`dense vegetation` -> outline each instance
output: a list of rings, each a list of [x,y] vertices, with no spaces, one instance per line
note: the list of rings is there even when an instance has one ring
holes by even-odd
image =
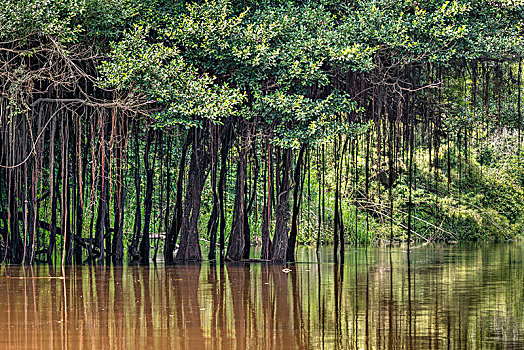
[[[255,242],[261,245],[260,258],[275,261],[293,260],[297,243],[333,243],[334,251],[343,253],[345,243],[362,244],[399,241],[502,239],[520,238],[524,233],[524,153],[522,149],[522,73],[524,6],[519,0],[455,0],[253,1],[7,0],[0,4],[0,221],[2,260],[13,263],[107,261],[122,263],[126,251],[130,261],[148,262],[162,251],[166,263],[202,260],[201,245],[205,244],[209,259],[243,260],[252,256],[250,249]]]

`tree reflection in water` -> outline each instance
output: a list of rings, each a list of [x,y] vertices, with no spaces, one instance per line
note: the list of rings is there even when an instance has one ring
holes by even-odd
[[[211,264],[174,266],[133,266],[115,267],[97,266],[69,267],[62,271],[46,266],[2,266],[0,276],[0,348],[69,349],[289,349],[454,349],[461,348],[492,349],[524,349],[524,297],[523,246],[516,244],[501,244],[454,247],[428,246],[406,253],[400,249],[360,248],[346,251],[344,263],[333,264],[330,255],[321,255],[322,263],[303,261],[286,267],[291,270],[288,274],[281,270],[286,266],[255,263],[220,265]],[[303,256],[314,257],[308,250],[298,253],[299,260]]]

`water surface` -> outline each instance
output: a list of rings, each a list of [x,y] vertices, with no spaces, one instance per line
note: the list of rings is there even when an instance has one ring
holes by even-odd
[[[524,349],[524,245],[520,243],[445,246],[429,245],[412,250],[408,255],[402,248],[348,248],[342,265],[334,264],[329,248],[323,248],[318,261],[314,249],[300,248],[297,264],[286,266],[292,271],[283,273],[284,265],[269,265],[258,263],[216,266],[208,262],[198,265],[181,266],[67,267],[64,271],[44,266],[26,267],[2,266],[0,272],[0,349],[367,349]]]

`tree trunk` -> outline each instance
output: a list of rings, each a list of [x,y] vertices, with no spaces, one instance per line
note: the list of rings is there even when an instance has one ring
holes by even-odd
[[[285,261],[287,252],[289,228],[290,210],[289,200],[290,184],[289,174],[292,166],[292,149],[286,149],[283,151],[282,164],[282,175],[277,198],[275,234],[271,249],[271,260],[276,261]]]
[[[271,212],[272,184],[272,175],[273,171],[272,160],[272,149],[270,144],[266,141],[267,151],[266,172],[265,170],[266,177],[263,181],[266,183],[264,197],[264,204],[262,216],[261,233],[262,244],[261,255],[261,259],[269,260],[271,247],[271,242],[269,228],[271,216]]]
[[[245,224],[244,222],[246,218],[245,212],[246,208],[245,193],[245,186],[247,170],[247,154],[245,142],[247,140],[243,139],[241,141],[241,147],[237,164],[237,173],[235,189],[236,194],[233,215],[233,220],[226,255],[226,259],[232,261],[241,261],[244,255],[245,243]]]
[[[219,143],[217,126],[211,125],[210,131],[211,159],[211,184],[213,199],[213,205],[211,214],[208,221],[207,230],[207,235],[210,239],[208,258],[210,260],[215,260],[216,256],[216,248],[218,225],[219,200],[218,196],[216,179],[217,175],[218,159],[218,151]]]
[[[150,226],[152,207],[153,181],[153,167],[150,163],[150,149],[151,143],[154,137],[154,130],[150,127],[146,142],[144,154],[144,165],[146,173],[146,192],[144,200],[144,224],[141,242],[140,243],[140,264],[148,264],[149,262],[150,241],[149,237],[150,233]]]
[[[114,234],[112,251],[113,249],[113,258],[112,256],[113,264],[119,265],[123,263],[123,235],[124,213],[124,202],[123,183],[124,179],[123,168],[123,158],[124,140],[120,140],[117,146],[116,173],[116,186],[114,202]],[[121,120],[120,130],[116,133],[120,135],[125,134],[124,125],[125,121]]]
[[[176,187],[176,191],[175,208],[173,214],[172,223],[169,231],[166,237],[164,249],[164,259],[166,264],[170,264],[174,262],[174,251],[179,234],[182,221],[182,204],[183,186],[184,172],[186,165],[187,151],[193,137],[193,132],[191,129],[187,135],[182,150],[181,158],[180,160],[178,177]]]
[[[257,197],[257,187],[259,171],[259,165],[258,158],[256,154],[256,147],[254,143],[251,149],[254,162],[254,166],[252,168],[252,177],[253,175],[251,194],[249,200],[247,200],[248,187],[247,186],[247,180],[246,183],[246,195],[247,207],[244,212],[244,241],[245,239],[243,259],[250,259],[251,243],[251,234],[249,220],[249,216],[252,210]],[[250,135],[247,137],[250,138]]]
[[[141,186],[140,163],[139,136],[138,127],[138,122],[134,121],[135,155],[135,169],[134,174],[135,196],[135,213],[133,229],[133,237],[130,245],[128,249],[128,255],[131,261],[135,261],[138,260],[139,253],[138,252],[139,238],[141,230],[141,225],[142,221],[141,212],[142,208],[141,203]]]
[[[301,179],[301,175],[303,156],[304,152],[306,148],[305,143],[300,149],[294,172],[294,186],[293,209],[292,214],[291,229],[288,244],[286,256],[286,260],[293,262],[295,261],[295,251],[296,241],[298,233],[298,217],[300,206],[300,198],[302,194],[303,185],[304,183]]]
[[[188,182],[186,190],[186,195],[181,226],[180,246],[176,256],[176,261],[202,261],[202,256],[199,242],[198,231],[198,221],[200,213],[201,195],[205,182],[210,162],[210,158],[203,144],[202,130],[195,130],[194,135],[193,152],[191,157]]]
[[[226,225],[225,214],[225,200],[224,195],[227,171],[227,157],[233,136],[232,127],[232,123],[227,123],[222,130],[221,139],[221,143],[220,164],[221,162],[220,176],[218,186],[219,212],[220,219],[219,236],[220,260],[222,261],[224,257],[225,243],[225,229]]]

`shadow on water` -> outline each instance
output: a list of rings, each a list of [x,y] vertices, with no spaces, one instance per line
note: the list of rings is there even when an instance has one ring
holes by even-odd
[[[0,349],[328,349],[524,349],[524,245],[515,243],[491,245],[427,246],[406,252],[398,248],[347,249],[342,264],[335,264],[329,248],[322,249],[318,263],[312,250],[301,247],[297,255],[299,262],[288,267],[256,263],[217,265],[210,263],[182,266],[67,267],[64,271],[46,266],[2,266],[0,272]]]

